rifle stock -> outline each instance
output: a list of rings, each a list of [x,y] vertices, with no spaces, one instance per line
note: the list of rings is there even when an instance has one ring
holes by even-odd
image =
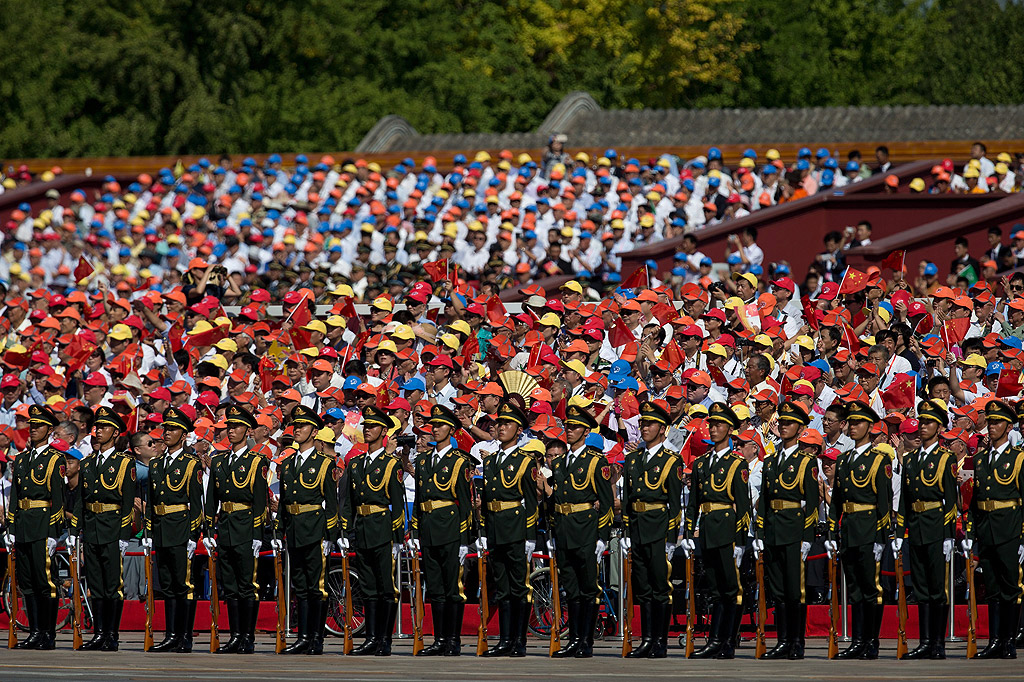
[[[974,563],[971,551],[964,552],[966,560],[968,590],[969,594],[968,605],[968,618],[967,649],[966,654],[968,659],[974,658],[977,654],[976,630],[977,614],[977,606],[975,594],[974,571]],[[994,636],[990,632],[990,637]]]
[[[834,556],[828,558],[829,566],[829,579],[832,593],[831,595],[829,619],[828,650],[828,658],[833,660],[838,654],[838,647],[837,620],[839,616],[839,589],[837,573],[837,558]]]
[[[208,556],[208,569],[210,577],[210,595],[211,629],[210,653],[215,653],[219,647],[219,592],[217,583],[216,562],[213,552],[210,552]]]
[[[489,611],[487,585],[486,570],[486,563],[483,552],[478,550],[477,564],[478,570],[478,577],[480,584],[479,611],[480,621],[478,628],[477,648],[476,652],[477,656],[481,656],[488,650],[487,639],[487,622],[489,618]]]
[[[82,602],[81,587],[79,579],[78,546],[76,542],[74,549],[69,552],[70,578],[72,582],[73,623],[73,650],[79,650],[83,644],[81,631],[82,611]]]
[[[556,559],[553,550],[550,553],[550,572],[552,587],[552,599],[553,611],[550,635],[549,648],[549,657],[560,650],[560,643],[559,639],[560,635],[561,609]]]
[[[146,608],[146,617],[144,641],[144,651],[148,652],[153,646],[153,624],[155,604],[154,600],[152,564],[152,551],[146,550],[144,554],[144,560],[145,576],[147,585]]]
[[[343,653],[346,655],[350,654],[354,647],[353,643],[351,627],[352,611],[352,604],[351,585],[349,573],[349,566],[347,549],[342,551],[342,561],[343,577],[345,593],[345,608],[343,624],[344,641],[343,646]]]
[[[765,632],[766,608],[763,557],[759,553],[756,559],[756,576],[758,591],[757,607],[758,609],[758,617],[755,652],[755,658],[759,659],[763,657],[766,651]]]
[[[418,555],[413,550],[412,557],[412,564],[414,577],[415,587],[413,622],[414,631],[413,650],[413,656],[417,655],[424,647],[423,634],[422,627],[424,615],[424,607],[419,559]]]
[[[687,605],[687,612],[686,635],[685,655],[687,659],[693,655],[694,649],[694,622],[696,615],[694,578],[694,569],[692,556],[686,556]]]
[[[287,610],[285,601],[286,587],[284,583],[283,562],[281,552],[275,552],[274,557],[274,561],[275,579],[277,583],[277,613],[276,636],[275,647],[276,653],[280,654],[286,646],[287,616]]]
[[[898,593],[898,629],[897,652],[897,659],[902,659],[907,652],[906,623],[908,615],[904,581],[903,565],[901,552],[895,552],[895,569]]]
[[[8,630],[8,648],[12,649],[16,647],[18,643],[16,619],[19,608],[19,603],[15,570],[15,566],[14,547],[7,547],[7,569],[10,582],[10,591],[11,605]]]
[[[623,552],[623,581],[625,585],[626,593],[625,607],[622,616],[622,628],[623,636],[622,649],[621,653],[624,658],[632,651],[632,620],[634,608],[633,601],[633,593],[631,583],[631,557],[629,552]]]

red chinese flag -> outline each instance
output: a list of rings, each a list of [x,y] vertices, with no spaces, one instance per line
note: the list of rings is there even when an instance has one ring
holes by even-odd
[[[896,250],[891,253],[879,264],[879,268],[883,270],[887,268],[891,269],[895,272],[902,272],[904,267],[906,252],[905,250]]]
[[[81,369],[97,347],[95,343],[88,342],[84,342],[77,334],[66,348],[65,352],[67,356],[66,368],[68,375]]]
[[[900,373],[895,376],[893,381],[888,388],[881,393],[881,399],[886,410],[899,410],[908,409],[914,406],[915,400],[915,382],[912,377],[904,373]]]
[[[1012,368],[1004,368],[1000,373],[996,392],[996,396],[1000,398],[1017,396],[1024,388],[1021,383],[1021,378],[1020,371]]]
[[[384,382],[378,387],[376,400],[377,404],[377,407],[384,410],[391,401],[391,395],[386,382]]]
[[[623,346],[628,343],[636,340],[633,334],[629,329],[621,317],[617,316],[609,333],[609,342],[611,346],[617,348]]]
[[[370,331],[364,331],[358,334],[354,344],[353,344],[355,353],[360,353],[370,335]]]
[[[656,319],[663,325],[667,324],[679,317],[678,311],[676,309],[673,305],[666,303],[659,303],[652,307],[652,312]]]
[[[960,344],[964,339],[970,328],[970,317],[963,317],[945,321],[944,327],[946,335],[946,340],[948,345],[953,345]]]
[[[479,340],[475,337],[471,337],[466,342],[461,349],[461,353],[467,362],[472,361],[479,352],[480,348]]]
[[[844,275],[839,291],[839,295],[849,294],[859,292],[865,288],[869,279],[869,274],[857,270],[849,266]]]
[[[75,277],[75,281],[78,282],[91,276],[95,270],[89,261],[82,254],[73,272],[73,276]]]
[[[529,349],[528,358],[526,366],[527,369],[537,367],[541,364],[541,354],[544,344],[539,343],[534,345]]]
[[[194,335],[188,336],[186,342],[190,346],[194,348],[205,346],[212,346],[229,335],[229,327],[226,325],[214,325],[211,329]]]
[[[179,317],[172,325],[169,331],[169,340],[172,353],[176,353],[182,349],[184,345],[183,340],[184,327],[183,318]]]
[[[496,295],[492,295],[487,301],[485,307],[486,312],[490,315],[496,315],[503,319],[505,319],[508,315],[507,311],[500,298]]]
[[[685,359],[685,355],[674,339],[664,348],[661,358],[668,362],[673,372],[681,366]]]
[[[721,369],[713,364],[709,364],[707,370],[715,384],[722,387],[727,385],[728,381]]]
[[[849,351],[853,354],[855,354],[859,352],[861,348],[861,343],[850,326],[843,322],[842,327],[844,335],[844,340]]]
[[[443,281],[447,279],[449,275],[449,264],[447,259],[444,260],[431,262],[424,262],[423,265],[424,270],[430,275],[432,281],[437,282]]]
[[[808,296],[803,296],[801,299],[804,319],[811,328],[816,331],[819,329],[819,322],[816,313],[816,308],[811,302]]]
[[[619,288],[627,289],[646,288],[650,288],[650,281],[647,266],[643,265],[632,273],[625,281],[623,281]]]

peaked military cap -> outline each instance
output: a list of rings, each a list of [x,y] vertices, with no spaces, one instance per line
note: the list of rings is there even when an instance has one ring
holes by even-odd
[[[362,415],[365,426],[378,425],[388,429],[393,428],[394,424],[392,417],[378,407],[370,405],[362,409]]]
[[[1004,400],[995,399],[988,402],[985,407],[985,419],[1006,420],[1004,421],[1016,422],[1016,413]]]
[[[524,411],[515,404],[504,400],[499,406],[496,419],[510,421],[514,422],[524,428],[529,427],[529,422],[527,416]]]
[[[564,421],[566,425],[574,424],[584,426],[590,429],[594,429],[598,427],[598,423],[592,414],[584,408],[578,405],[570,405],[566,411],[566,417]]]
[[[944,428],[948,426],[948,413],[945,403],[939,399],[929,399],[921,402],[917,408],[918,418],[921,420],[930,420],[940,423]]]
[[[29,409],[29,420],[30,424],[45,424],[51,427],[55,427],[60,424],[60,420],[49,405],[44,405],[32,404]]]
[[[305,405],[299,404],[293,410],[289,419],[293,425],[308,424],[315,426],[318,430],[324,427],[324,423],[320,416],[311,408]]]
[[[848,403],[848,412],[847,421],[857,420],[868,421],[876,424],[880,419],[876,412],[866,403],[860,400],[855,400]]]
[[[461,421],[451,409],[443,405],[434,405],[431,409],[429,421],[432,424],[448,424],[454,429],[461,429],[462,425]]]
[[[232,404],[228,406],[226,417],[227,424],[245,425],[249,428],[255,428],[257,425],[255,418],[247,409],[237,404]]]
[[[1015,405],[1016,410],[1018,419],[1024,419],[1024,399],[1018,401]]]
[[[94,425],[99,426],[104,425],[111,426],[121,432],[127,431],[127,427],[123,419],[110,407],[101,405],[95,412]]]
[[[810,424],[810,417],[803,405],[797,401],[787,400],[779,407],[778,414],[779,421],[794,421],[806,426]]]
[[[732,409],[725,402],[717,402],[712,404],[708,411],[707,421],[719,421],[728,423],[731,427],[736,428],[740,425],[740,420]]]
[[[163,414],[163,428],[173,427],[180,428],[188,432],[194,431],[194,423],[182,410],[176,407],[168,407]]]
[[[640,405],[640,421],[652,421],[668,425],[671,420],[670,416],[667,410],[654,401],[646,401]]]

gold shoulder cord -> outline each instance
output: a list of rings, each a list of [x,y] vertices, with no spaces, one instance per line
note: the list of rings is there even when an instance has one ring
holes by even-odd
[[[598,457],[592,457],[587,470],[586,476],[582,484],[577,484],[576,480],[572,473],[568,471],[568,476],[570,483],[575,490],[580,491],[585,490],[591,486],[598,461]]]
[[[308,484],[303,480],[302,473],[300,470],[298,473],[298,482],[305,488],[309,490],[320,488],[325,476],[331,460],[328,460],[323,462],[320,469],[317,473],[316,477],[312,483]]]
[[[237,471],[231,471],[231,479],[236,488],[249,488],[251,489],[254,482],[256,471],[258,467],[258,456],[252,464],[248,473],[242,481],[239,481],[237,477]]]
[[[948,453],[943,455],[940,460],[939,465],[935,474],[929,478],[925,474],[924,468],[922,467],[919,473],[919,478],[923,485],[927,487],[933,487],[937,482],[940,491],[944,492],[944,485],[942,481],[942,476],[947,462],[951,453]]]
[[[888,455],[876,454],[875,459],[868,472],[865,478],[858,480],[852,467],[850,470],[850,479],[854,486],[858,488],[864,488],[870,483],[873,491],[877,493],[875,482],[875,475],[884,457]]]
[[[780,470],[778,478],[779,485],[785,490],[790,491],[800,485],[800,493],[803,494],[803,480],[804,474],[810,458],[802,457],[796,475],[792,482],[786,484],[784,477],[784,472]]]
[[[667,461],[657,481],[652,483],[649,478],[649,472],[644,471],[644,482],[650,490],[654,490],[663,489],[669,475],[672,471],[676,457],[670,457]]]
[[[378,485],[374,485],[370,476],[369,473],[366,474],[365,483],[372,492],[380,492],[385,487],[398,460],[392,459],[386,465],[384,474],[379,484]]]
[[[128,460],[123,458],[121,464],[115,479],[112,485],[107,485],[104,479],[102,471],[98,471],[98,476],[100,484],[107,490],[120,490],[123,483],[127,468]]]
[[[1017,477],[1021,469],[1022,463],[1024,460],[1024,451],[1018,451],[1014,467],[1010,475],[1005,478],[1001,477],[998,472],[998,468],[993,468],[992,474],[998,484],[1003,485],[1011,484]]]
[[[47,466],[44,476],[41,480],[36,478],[33,467],[29,467],[29,474],[32,481],[37,485],[46,485],[49,491],[49,483],[57,458],[55,457],[51,457]]]
[[[440,492],[450,492],[453,490],[456,479],[460,472],[463,465],[463,461],[461,457],[458,457],[453,467],[452,473],[446,484],[439,483],[437,472],[433,475],[432,480],[434,484]]]
[[[729,490],[734,474],[740,463],[740,460],[735,460],[731,465],[724,479],[721,484],[716,484],[714,480],[714,473],[712,470],[709,474],[709,479],[711,487],[714,492],[724,492],[728,491],[730,498],[732,497],[731,491]]]
[[[518,469],[513,475],[511,479],[506,477],[503,469],[499,469],[499,474],[502,485],[506,488],[511,488],[516,485],[521,495],[522,493],[522,478],[526,469],[529,465],[531,460],[529,458],[525,458]]]

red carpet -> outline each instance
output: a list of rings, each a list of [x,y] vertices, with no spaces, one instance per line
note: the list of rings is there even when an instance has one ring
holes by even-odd
[[[816,605],[808,608],[807,637],[825,637],[828,633],[828,607]],[[128,631],[142,631],[145,626],[145,603],[132,601],[125,604],[121,629]],[[272,632],[276,627],[276,610],[274,602],[262,602],[257,625],[258,630]],[[886,607],[881,636],[886,639],[896,638],[898,630],[897,607],[893,605]],[[462,630],[464,635],[476,634],[479,621],[477,605],[469,605],[466,609]],[[209,631],[211,616],[207,602],[203,601],[197,606],[196,631]],[[955,632],[958,637],[966,637],[968,622],[966,605],[957,605],[956,610],[956,627]],[[906,633],[908,640],[917,641],[917,610],[915,606],[909,606]],[[987,639],[987,607],[979,604],[976,636],[980,639]],[[163,604],[159,599],[156,603],[154,630],[161,633],[164,627]],[[413,630],[409,606],[403,603],[402,630],[408,634]],[[430,608],[427,604],[423,627],[425,634],[432,634]],[[221,622],[226,630],[228,612],[222,603],[220,614]],[[770,638],[774,638],[772,611],[769,609],[768,624],[770,629],[766,635]],[[496,611],[492,611],[489,625],[496,632]],[[7,628],[7,615],[0,612],[0,628]],[[634,632],[639,634],[639,616],[637,610],[634,620]],[[676,621],[681,628],[684,624],[684,620],[679,616]]]

